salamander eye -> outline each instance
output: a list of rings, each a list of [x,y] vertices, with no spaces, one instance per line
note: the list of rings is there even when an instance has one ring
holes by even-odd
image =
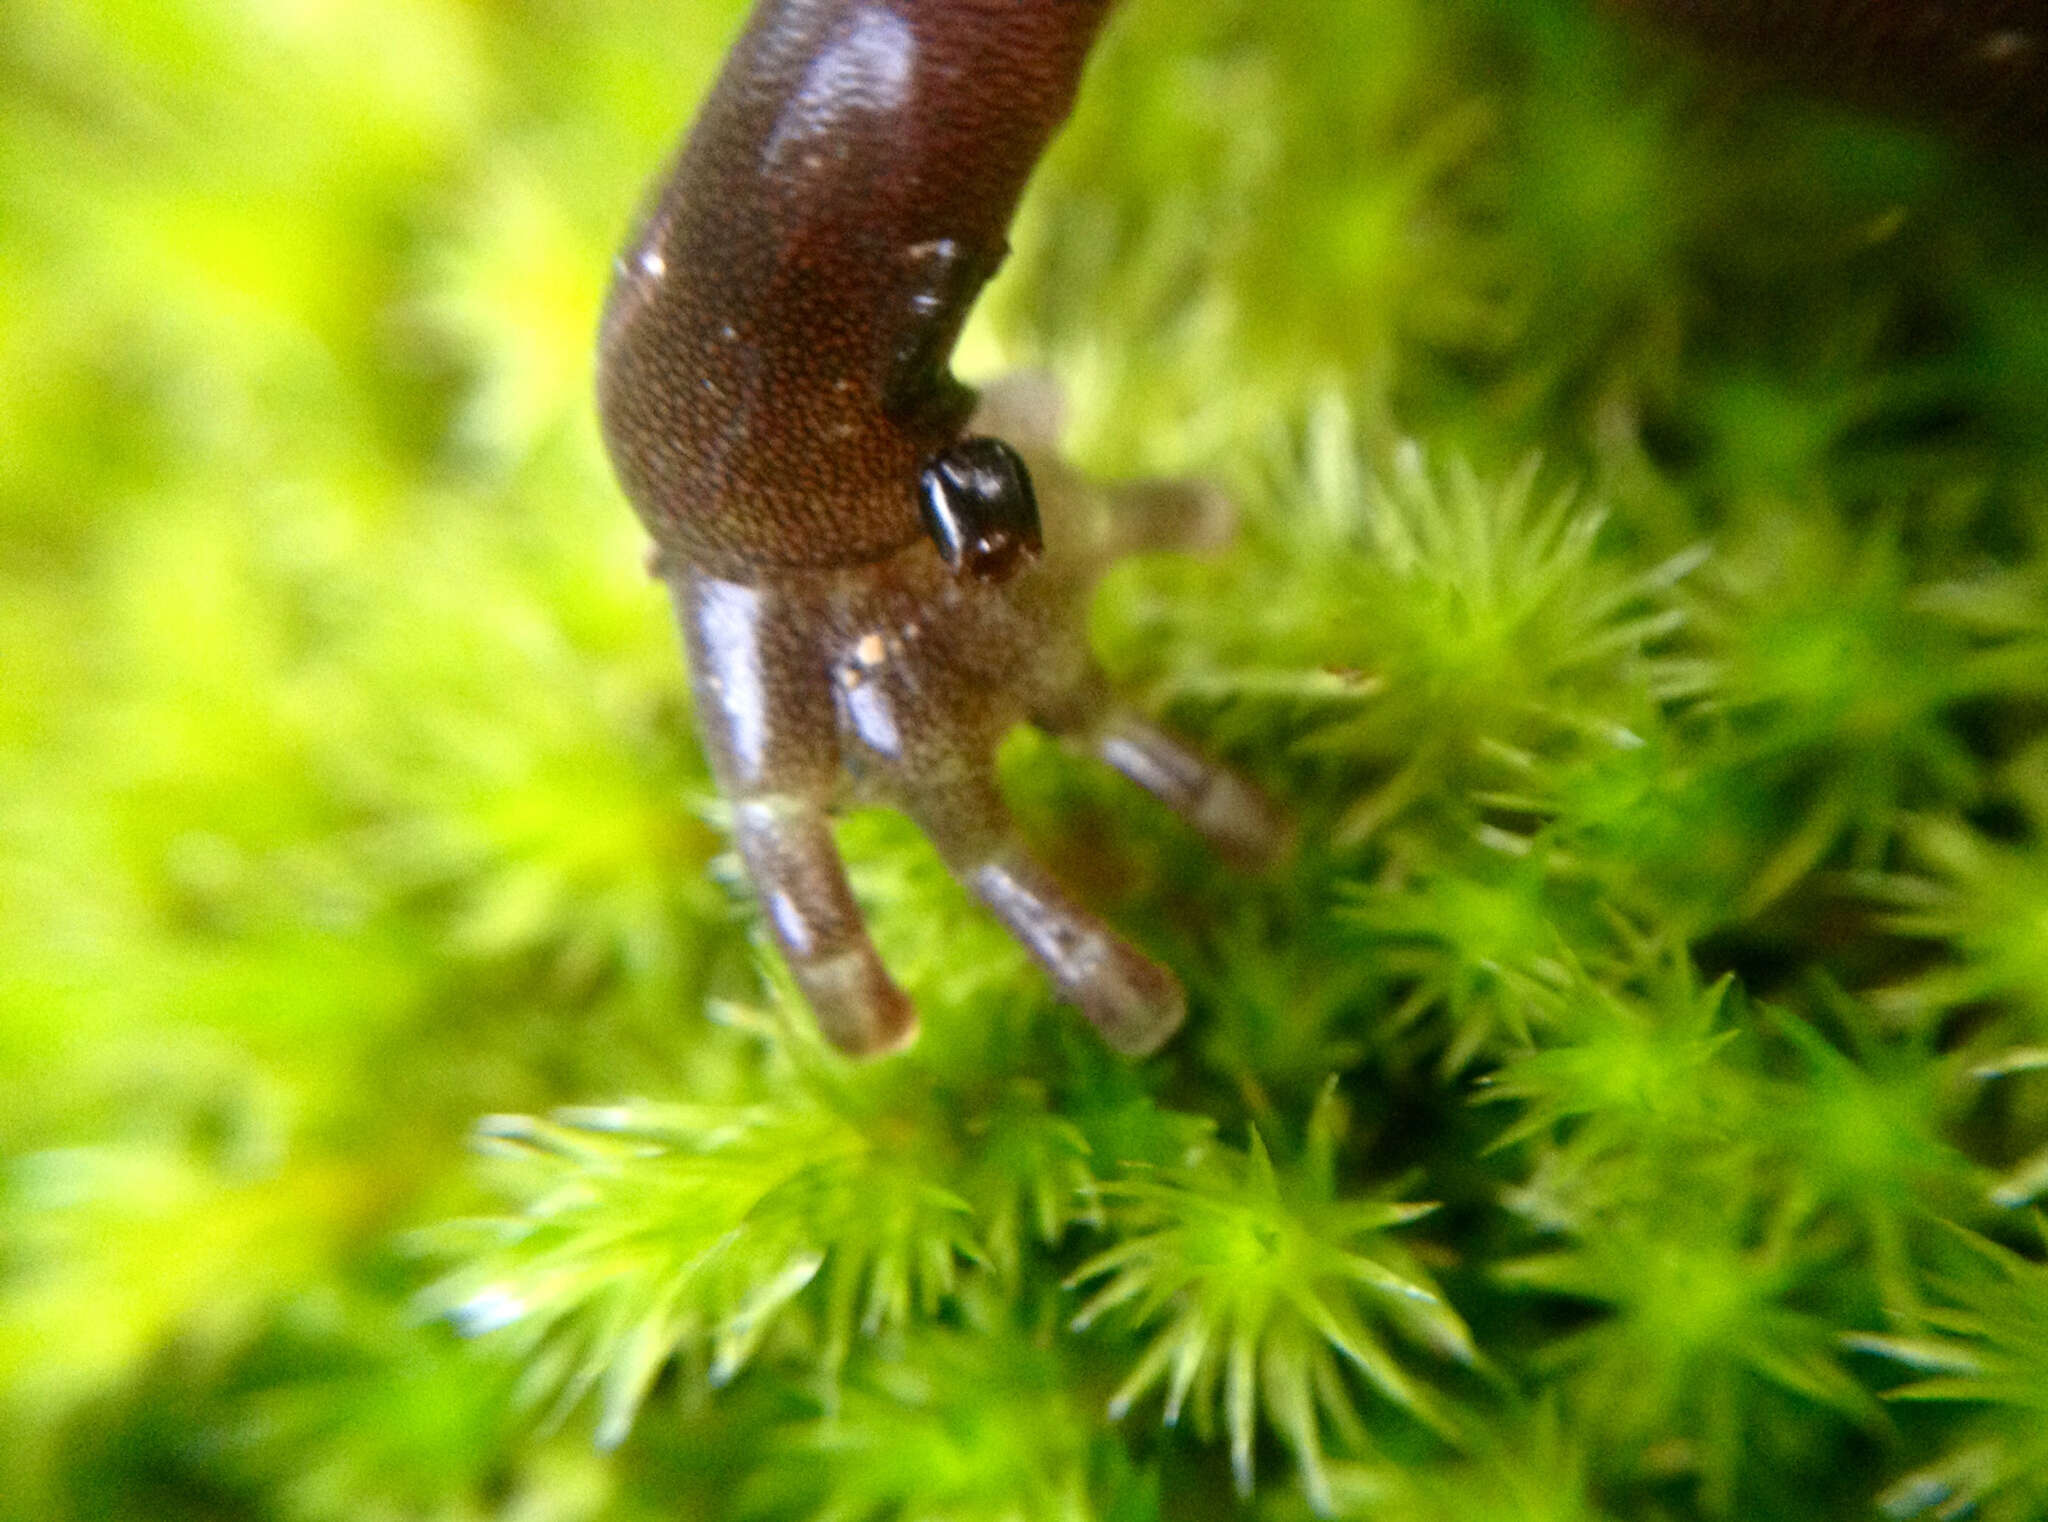
[[[995,438],[972,436],[960,440],[926,462],[920,476],[920,509],[925,528],[949,569],[986,581],[1001,581],[1013,574],[1022,558],[1040,553],[1042,542],[1038,507],[1025,463],[1011,447]]]

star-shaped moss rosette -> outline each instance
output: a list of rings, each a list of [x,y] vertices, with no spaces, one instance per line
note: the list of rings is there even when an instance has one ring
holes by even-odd
[[[483,1143],[501,1162],[518,1214],[452,1223],[433,1232],[423,1244],[461,1261],[421,1297],[421,1308],[506,1349],[528,1364],[527,1394],[564,1412],[595,1392],[600,1442],[622,1442],[656,1376],[677,1358],[715,1386],[731,1379],[772,1335],[802,1321],[810,1364],[832,1377],[856,1340],[931,1315],[955,1288],[963,1263],[978,1256],[970,1205],[943,1185],[931,1149],[897,1124],[864,1124],[824,1104],[771,1103],[733,1106],[633,1106],[544,1120],[504,1116],[485,1124]]]
[[[1261,1413],[1294,1453],[1313,1505],[1326,1514],[1332,1505],[1324,1456],[1324,1426],[1354,1452],[1370,1448],[1369,1430],[1350,1380],[1360,1378],[1383,1401],[1445,1435],[1456,1425],[1440,1397],[1410,1376],[1392,1349],[1398,1341],[1471,1366],[1478,1358],[1463,1322],[1415,1259],[1387,1234],[1428,1214],[1434,1206],[1338,1196],[1333,1165],[1343,1112],[1333,1081],[1315,1106],[1299,1165],[1277,1170],[1256,1129],[1245,1151],[1212,1144],[1182,1166],[1137,1174],[1104,1185],[1109,1232],[1120,1240],[1076,1269],[1068,1284],[1095,1286],[1073,1322],[1078,1329],[1111,1321],[1146,1335],[1144,1350],[1109,1402],[1117,1418],[1157,1388],[1162,1394],[1164,1420],[1173,1426],[1185,1411],[1202,1437],[1213,1431],[1219,1403],[1237,1485],[1247,1495],[1252,1487],[1255,1425]]]
[[[1880,1497],[1889,1517],[1949,1519],[1978,1516],[1989,1522],[2028,1522],[2048,1511],[2048,1264],[1981,1237],[1957,1234],[1970,1259],[1935,1281],[1936,1303],[1921,1307],[1898,1335],[1853,1335],[1848,1345],[1886,1357],[1922,1376],[1886,1391],[1887,1401],[1951,1405],[1967,1413],[1944,1455],[1902,1477]],[[2042,1242],[2048,1242],[2048,1222],[2034,1219]]]

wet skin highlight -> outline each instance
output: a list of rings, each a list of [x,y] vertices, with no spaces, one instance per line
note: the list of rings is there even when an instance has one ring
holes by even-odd
[[[978,291],[1004,258],[1006,228],[1030,170],[1066,113],[1109,0],[762,0],[748,21],[644,224],[621,256],[601,329],[599,400],[607,446],[680,613],[702,736],[770,930],[829,1041],[851,1054],[892,1050],[914,1035],[917,1015],[872,948],[829,830],[829,809],[848,800],[900,808],[1115,1048],[1138,1055],[1158,1048],[1184,1019],[1181,985],[1087,910],[1019,844],[994,780],[993,751],[1019,721],[1073,738],[1159,797],[1235,859],[1257,860],[1281,834],[1260,794],[1115,702],[1085,645],[1083,610],[1097,573],[1120,552],[1217,542],[1229,513],[1211,490],[1161,481],[1097,487],[1062,469],[1053,454],[1057,405],[1028,383],[999,389],[980,403],[947,369],[955,338]]]

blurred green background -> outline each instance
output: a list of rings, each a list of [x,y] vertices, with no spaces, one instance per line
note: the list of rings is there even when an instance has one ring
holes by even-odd
[[[1143,701],[1241,763],[1301,820],[1303,847],[1276,876],[1238,880],[1142,799],[1033,739],[1006,751],[1005,778],[1030,838],[1191,985],[1190,1030],[1142,1071],[1105,1057],[895,820],[848,822],[857,886],[928,1024],[910,1058],[848,1070],[816,1051],[762,953],[693,738],[673,632],[592,425],[591,336],[614,245],[741,17],[736,0],[26,0],[0,27],[0,1516],[13,1518],[1298,1517],[2048,1516],[2048,1282],[2033,1214],[2048,1162],[2048,174],[1735,79],[1567,0],[1127,0],[962,348],[967,373],[1044,366],[1066,387],[1075,457],[1104,474],[1199,473],[1230,486],[1246,521],[1228,557],[1130,567],[1095,609],[1098,646]],[[1173,1358],[1191,1385],[1185,1430],[1157,1425]],[[1132,1299],[1073,1329],[1088,1291],[1122,1272]],[[1412,1227],[1381,1200],[1441,1202]]]

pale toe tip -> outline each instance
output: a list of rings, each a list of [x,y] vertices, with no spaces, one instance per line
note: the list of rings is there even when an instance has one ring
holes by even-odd
[[[850,1056],[871,1057],[899,1051],[915,1040],[919,1025],[915,1006],[872,956],[851,952],[807,965],[799,973],[800,983],[824,1036],[833,1047]]]
[[[1184,1023],[1187,1009],[1185,993],[1178,979],[1165,968],[1120,943],[1105,943],[1102,955],[1085,979],[1066,991],[1112,1048],[1131,1057],[1147,1057],[1165,1045]]]

